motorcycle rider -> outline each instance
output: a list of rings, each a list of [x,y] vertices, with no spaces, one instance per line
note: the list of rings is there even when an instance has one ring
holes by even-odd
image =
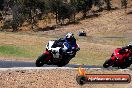
[[[128,45],[124,47],[122,47],[122,49],[118,52],[121,53],[125,50],[127,49],[131,51],[132,53],[132,42],[128,43]],[[132,56],[130,56],[128,60],[132,60]]]
[[[68,45],[67,46],[68,49],[66,50],[75,50],[77,45],[76,42],[76,40],[73,33],[71,32],[69,32],[65,37],[64,39],[67,44],[70,44]]]
[[[69,34],[68,32],[64,38],[60,38],[60,39],[55,41],[55,43],[51,46],[55,48],[56,47],[61,47],[64,43],[66,47],[64,51],[67,51],[65,52],[70,51],[76,51],[80,49],[78,48],[77,50],[76,46],[77,48],[76,40],[73,33],[71,32],[69,32]]]
[[[132,42],[130,42],[127,46],[123,47],[122,48],[119,52],[121,52],[125,50],[126,49],[128,49],[132,51]]]

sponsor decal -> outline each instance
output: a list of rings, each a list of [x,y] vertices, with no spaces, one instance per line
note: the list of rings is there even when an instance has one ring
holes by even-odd
[[[82,85],[88,83],[130,83],[131,81],[131,76],[128,74],[86,74],[86,72],[84,68],[83,70],[80,66],[78,69],[79,73],[80,74],[76,76],[76,80],[78,84]]]

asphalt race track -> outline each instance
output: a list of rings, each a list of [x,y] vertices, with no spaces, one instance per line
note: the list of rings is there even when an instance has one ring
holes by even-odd
[[[36,67],[35,62],[31,62],[17,61],[0,61],[0,68],[8,68],[21,67]],[[77,68],[81,65],[71,64],[69,64],[63,67]],[[84,65],[81,67],[86,68],[103,68],[100,66],[92,66]],[[45,65],[42,67],[58,67],[55,65]]]
[[[35,62],[31,62],[17,61],[0,61],[0,70],[14,70],[12,69],[16,70],[14,69],[18,70],[22,70],[35,69],[59,69],[57,68],[62,69],[77,69],[80,65],[82,68],[91,69],[102,69],[113,70],[115,70],[113,69],[118,70],[118,68],[108,67],[110,68],[104,68],[101,66],[95,66],[85,65],[73,64],[69,64],[63,67],[58,67],[55,65],[45,65],[42,67],[36,67]],[[131,66],[130,68],[122,69],[119,70],[132,70]]]

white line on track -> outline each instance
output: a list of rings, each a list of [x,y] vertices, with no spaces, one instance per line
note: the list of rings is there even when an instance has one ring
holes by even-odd
[[[22,70],[77,70],[78,68],[64,67],[15,67],[11,68],[0,68],[0,71],[8,71],[13,70],[11,71]],[[83,69],[90,70],[115,70],[124,71],[128,71],[131,69],[111,69],[97,68],[85,68]]]
[[[56,69],[69,70],[73,70],[78,68],[63,67],[15,67],[13,68],[0,68],[0,71],[4,71],[13,70],[51,70]]]

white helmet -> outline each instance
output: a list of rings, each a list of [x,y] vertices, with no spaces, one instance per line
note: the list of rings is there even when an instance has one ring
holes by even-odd
[[[68,38],[73,38],[74,36],[75,35],[71,32],[70,32],[66,35],[66,38],[70,39]]]
[[[66,36],[66,40],[69,42],[71,42],[74,37],[74,34],[71,32],[69,32]]]
[[[129,42],[128,46],[132,46],[132,42]]]

